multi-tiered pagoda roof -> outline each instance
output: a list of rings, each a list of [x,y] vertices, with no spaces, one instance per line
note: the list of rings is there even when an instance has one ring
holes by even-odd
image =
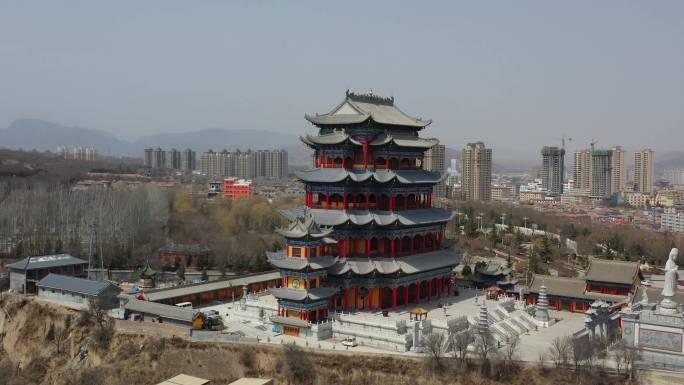
[[[347,92],[343,101],[326,114],[306,115],[306,119],[318,128],[318,133],[300,138],[314,151],[312,169],[296,173],[305,186],[305,207],[284,210],[283,214],[292,224],[278,232],[287,239],[287,250],[268,254],[269,263],[282,270],[283,288],[272,290],[282,307],[279,311],[279,320],[297,315],[302,320],[321,320],[321,301],[329,299],[329,308],[338,311],[357,309],[395,308],[400,304],[416,303],[446,294],[450,286],[453,267],[460,262],[460,256],[449,248],[443,240],[445,226],[453,217],[451,210],[432,207],[432,190],[434,185],[443,181],[443,173],[424,170],[422,166],[424,152],[439,143],[438,139],[420,137],[418,133],[432,121],[408,115],[396,107],[393,98],[384,98],[371,94],[358,94]]]

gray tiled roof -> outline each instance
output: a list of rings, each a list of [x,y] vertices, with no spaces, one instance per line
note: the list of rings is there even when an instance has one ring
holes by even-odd
[[[327,236],[333,231],[332,228],[321,228],[315,221],[313,216],[309,212],[305,212],[305,214],[296,218],[289,224],[287,228],[276,229],[277,232],[287,238],[302,238],[308,236],[315,238],[322,238]]]
[[[7,265],[7,268],[23,270],[31,270],[48,268],[83,264],[87,264],[88,262],[79,258],[72,256],[69,254],[55,254],[57,255],[34,256],[25,258],[17,262]]]
[[[338,291],[338,288],[328,287],[323,288],[305,289],[279,288],[270,288],[269,292],[277,298],[289,300],[300,301],[308,299],[314,301],[331,297],[333,295]]]
[[[639,272],[639,266],[637,262],[621,261],[592,258],[589,265],[586,276],[586,280],[611,283],[630,284],[634,283]]]
[[[404,133],[386,131],[380,134],[369,143],[370,146],[380,146],[392,143],[400,147],[417,148],[428,149],[439,143],[439,140],[435,138],[422,138],[418,136]],[[335,131],[331,133],[316,135],[312,135],[308,134],[299,138],[302,142],[310,146],[321,145],[327,145],[340,144],[348,141],[353,144],[363,146],[362,142],[355,140],[348,134],[342,131]]]
[[[371,95],[359,95],[347,92],[345,100],[343,101],[327,114],[319,115],[306,115],[305,118],[315,125],[333,125],[354,124],[363,122],[370,119],[378,123],[392,125],[420,128],[427,126],[431,123],[431,119],[425,120],[407,115],[395,106],[393,98],[383,98]]]
[[[181,297],[182,296],[197,294],[204,292],[230,288],[241,287],[246,284],[275,280],[282,278],[279,271],[265,273],[228,278],[194,284],[178,286],[171,288],[145,290],[144,295],[150,301],[160,301],[165,299]]]
[[[126,301],[123,308],[131,311],[157,315],[165,318],[188,322],[192,322],[196,310],[189,308],[184,308],[176,306],[163,304],[155,302],[138,300],[131,296],[125,295],[127,296],[119,296]]]
[[[311,267],[312,270],[324,269],[330,267],[337,261],[337,257],[331,256],[322,256],[310,258],[297,258],[289,257],[283,252],[266,252],[268,260],[274,267],[292,270],[301,270],[307,267]]]
[[[343,210],[309,209],[318,224],[325,226],[333,226],[342,224],[348,221],[354,224],[363,225],[374,223],[380,226],[385,226],[393,224],[397,222],[404,225],[417,225],[439,223],[446,222],[453,218],[454,214],[451,210],[438,208],[428,208],[426,209],[420,209],[397,211],[381,211],[377,210],[373,211],[363,210]],[[304,213],[305,207],[286,209],[281,211],[287,219],[293,220]]]
[[[37,283],[38,287],[53,289],[57,289],[66,291],[76,293],[92,296],[98,295],[110,287],[117,287],[113,283],[107,282],[96,281],[75,277],[56,274],[51,273],[46,276]]]
[[[590,292],[585,291],[586,283],[583,278],[574,278],[550,276],[535,274],[529,285],[528,291],[532,293],[539,293],[539,289],[543,283],[547,288],[548,295],[573,298],[593,300],[601,300],[616,303],[624,302],[627,298],[627,296]]]
[[[456,266],[462,260],[462,255],[448,249],[443,249],[436,251],[417,254],[403,257],[391,258],[353,258],[339,259],[338,262],[329,269],[329,273],[333,275],[340,275],[350,271],[359,275],[365,275],[375,271],[381,274],[392,274],[399,271],[406,274],[413,274],[451,266]]]
[[[355,182],[363,182],[372,179],[380,183],[386,183],[396,179],[399,182],[405,184],[429,184],[438,183],[444,180],[446,176],[438,172],[423,170],[362,170],[338,168],[319,168],[303,171],[295,171],[297,177],[306,182],[326,182],[331,183],[343,181],[347,178]]]

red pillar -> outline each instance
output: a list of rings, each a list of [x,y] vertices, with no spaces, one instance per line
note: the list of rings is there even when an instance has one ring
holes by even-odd
[[[432,193],[428,193],[427,206],[430,207],[432,206]]]
[[[366,193],[365,196],[365,209],[369,211],[370,205],[369,193]]]
[[[359,305],[359,295],[360,293],[358,288],[354,288],[354,293],[355,301],[354,308],[357,309],[358,309]]]
[[[382,310],[383,306],[383,288],[381,287],[379,288],[378,289],[378,309]]]
[[[395,288],[392,288],[392,309],[396,311],[397,305],[397,287],[393,287]]]
[[[421,285],[419,281],[417,284],[416,282],[416,284],[415,303],[418,304],[420,303],[420,287]]]
[[[368,310],[373,310],[373,288],[369,288],[368,297]]]
[[[398,246],[399,250],[398,251],[399,256],[402,256],[403,254],[403,240],[402,238],[398,238],[399,243]]]
[[[431,278],[428,282],[428,293],[427,291],[428,297],[428,302],[431,302],[432,294],[432,280]]]
[[[331,198],[330,194],[326,194],[326,209],[330,209],[331,203]]]
[[[364,139],[362,143],[363,143],[363,152],[364,168],[367,169],[368,167],[368,139]]]
[[[366,239],[366,256],[369,257],[371,256],[371,241],[370,239]]]
[[[392,194],[390,194],[389,199],[389,210],[392,211],[394,210],[394,195]]]
[[[343,194],[343,206],[344,210],[347,210],[348,208],[347,194],[345,191]]]
[[[389,240],[391,241],[391,257],[395,257],[395,239],[394,239]]]

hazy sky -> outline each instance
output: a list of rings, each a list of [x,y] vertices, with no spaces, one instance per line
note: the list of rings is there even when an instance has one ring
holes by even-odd
[[[127,140],[150,133],[186,131],[210,127],[269,129],[300,134],[313,129],[303,118],[304,113],[325,112],[343,99],[345,89],[391,95],[405,112],[434,120],[427,134],[439,137],[447,145],[458,148],[468,141],[483,140],[496,151],[537,153],[540,146],[559,142],[553,138],[565,134],[574,138],[571,148],[587,146],[592,137],[605,146],[621,144],[631,150],[647,145],[661,151],[680,149],[684,140],[684,1],[478,1],[464,2],[290,1],[163,1],[3,1],[0,5],[0,128],[23,116],[107,130]]]

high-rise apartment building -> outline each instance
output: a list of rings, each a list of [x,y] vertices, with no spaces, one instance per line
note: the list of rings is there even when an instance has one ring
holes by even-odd
[[[86,148],[85,151],[85,160],[92,161],[93,161],[97,160],[98,156],[97,150],[94,148]]]
[[[627,179],[627,170],[626,165],[627,161],[626,156],[626,151],[620,146],[614,146],[611,150],[611,163],[612,161],[611,170],[611,192],[615,192],[624,191],[626,187]]]
[[[592,149],[591,164],[591,169],[590,194],[593,199],[597,200],[609,198],[613,194],[612,187],[612,150],[602,149]]]
[[[654,177],[654,156],[655,154],[653,150],[647,148],[639,151],[635,152],[634,157],[633,173],[634,191],[645,193],[653,193]]]
[[[174,148],[172,149],[167,151],[165,157],[166,165],[164,166],[168,169],[175,170],[180,170],[181,166],[181,152]]]
[[[674,186],[680,186],[684,185],[684,169],[669,169],[664,171],[664,177],[669,183],[670,184]]]
[[[196,152],[190,149],[191,148],[187,148],[181,152],[181,164],[180,169],[185,172],[190,172],[196,169]]]
[[[287,152],[284,150],[261,150],[255,151],[249,150],[245,152],[238,150],[234,152],[229,152],[225,149],[219,153],[210,150],[202,154],[201,159],[201,172],[212,177],[236,177],[242,179],[249,179],[266,178],[281,179],[287,177]]]
[[[144,166],[150,168],[151,168],[153,163],[154,149],[152,148],[146,148],[144,151]]]
[[[579,150],[574,153],[573,178],[574,182],[574,188],[578,190],[583,190],[587,191],[591,190],[591,150],[585,149],[583,150]]]
[[[461,185],[462,195],[464,200],[491,200],[491,176],[492,150],[485,147],[483,142],[476,143],[469,143],[462,152],[461,181]]]
[[[150,166],[154,169],[161,169],[165,167],[166,163],[166,155],[165,151],[160,148],[153,149],[152,165]]]
[[[58,156],[64,159],[69,159],[71,154],[69,148],[64,146],[60,146],[59,148],[58,146],[57,152]]]
[[[556,147],[550,147],[546,146],[541,149],[542,161],[542,169],[541,171],[542,187],[548,191],[551,196],[560,196],[563,192],[564,166],[564,161],[565,149]]]
[[[423,169],[430,171],[440,172],[443,175],[446,169],[445,158],[446,147],[442,144],[437,144],[424,152],[423,164],[424,162]],[[442,181],[433,186],[433,195],[437,197],[446,197],[446,184]]]

